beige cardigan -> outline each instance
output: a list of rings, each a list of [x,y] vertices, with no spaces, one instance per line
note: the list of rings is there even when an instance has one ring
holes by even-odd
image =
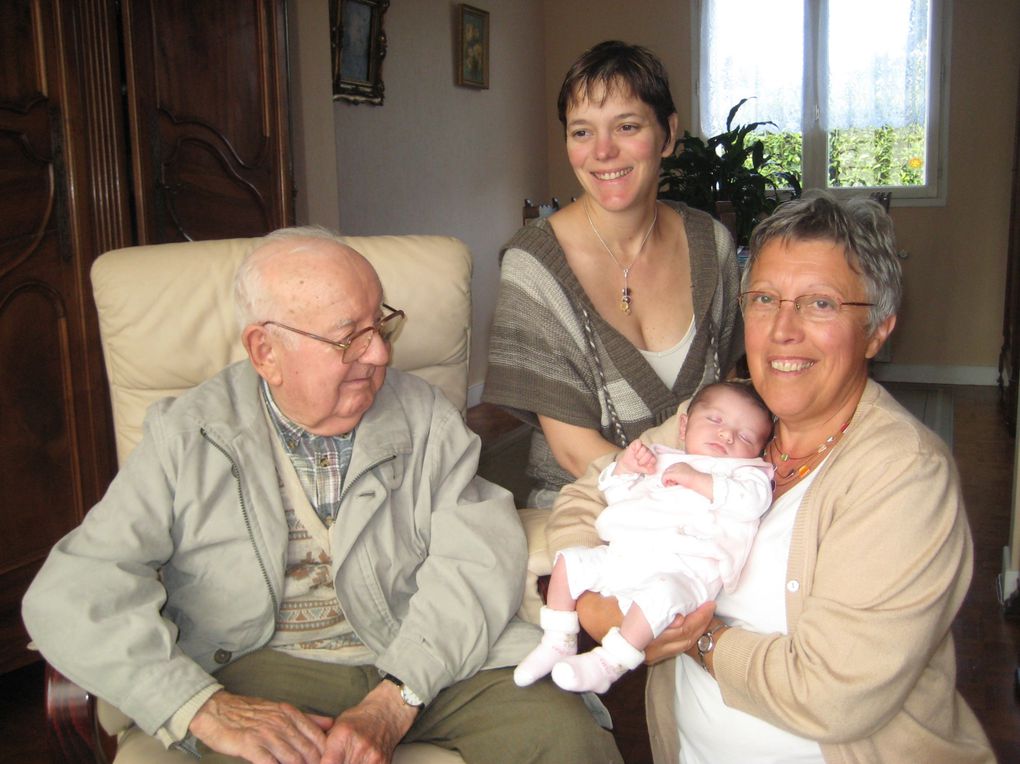
[[[826,762],[995,762],[992,750],[978,721],[955,688],[956,664],[950,627],[969,586],[972,572],[972,544],[955,465],[944,443],[907,413],[881,386],[869,381],[849,428],[805,496],[796,518],[789,556],[786,590],[788,634],[761,634],[733,627],[723,635],[714,653],[714,667],[725,703],[786,730],[819,742]],[[562,490],[546,529],[550,550],[599,544],[593,521],[605,506],[595,480],[611,455],[596,461],[582,478]],[[673,709],[675,666],[672,659],[651,669],[646,694],[651,740],[657,764],[678,761],[679,743]],[[675,417],[641,435],[643,440],[676,446],[678,433]]]

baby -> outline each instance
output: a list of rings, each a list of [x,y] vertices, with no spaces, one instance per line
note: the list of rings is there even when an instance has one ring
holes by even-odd
[[[680,614],[686,614],[736,585],[760,519],[771,503],[773,467],[759,457],[772,433],[772,415],[749,383],[718,382],[702,388],[679,419],[680,450],[633,441],[600,475],[599,485],[608,503],[595,525],[606,546],[564,549],[557,554],[547,595],[547,606],[541,609],[542,642],[515,668],[514,679],[519,686],[528,686],[550,672],[555,683],[566,690],[605,692],[615,680],[644,661],[644,648]],[[610,629],[599,648],[576,656],[579,623],[575,608],[577,598],[587,589],[615,597],[625,615],[620,627]]]

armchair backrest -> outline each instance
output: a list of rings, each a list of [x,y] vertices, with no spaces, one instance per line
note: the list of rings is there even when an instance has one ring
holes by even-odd
[[[149,405],[162,397],[180,395],[245,356],[234,314],[233,277],[239,262],[261,239],[231,239],[130,247],[107,252],[95,260],[91,273],[112,406],[118,459],[121,463],[141,438],[143,417]],[[391,366],[418,375],[441,388],[458,409],[465,409],[470,338],[470,296],[471,256],[465,245],[455,238],[436,236],[341,237],[343,241],[364,255],[378,271],[387,303],[406,311],[408,319],[394,346]]]

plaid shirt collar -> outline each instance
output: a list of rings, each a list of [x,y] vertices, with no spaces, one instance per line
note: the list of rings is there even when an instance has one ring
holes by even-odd
[[[309,432],[286,416],[277,406],[266,381],[262,379],[260,387],[262,396],[272,421],[311,504],[327,526],[332,524],[338,510],[341,493],[353,450],[355,430],[340,436],[321,436]]]

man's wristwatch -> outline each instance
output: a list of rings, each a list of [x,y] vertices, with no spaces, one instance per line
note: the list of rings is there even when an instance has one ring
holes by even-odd
[[[420,710],[424,708],[424,702],[418,697],[416,693],[412,690],[398,678],[387,672],[382,678],[396,684],[400,691],[401,698],[406,705],[414,708]]]
[[[705,656],[714,650],[715,646],[714,634],[727,627],[725,624],[719,624],[714,628],[707,631],[696,642],[700,662],[703,668],[708,671],[707,664],[705,660]]]

